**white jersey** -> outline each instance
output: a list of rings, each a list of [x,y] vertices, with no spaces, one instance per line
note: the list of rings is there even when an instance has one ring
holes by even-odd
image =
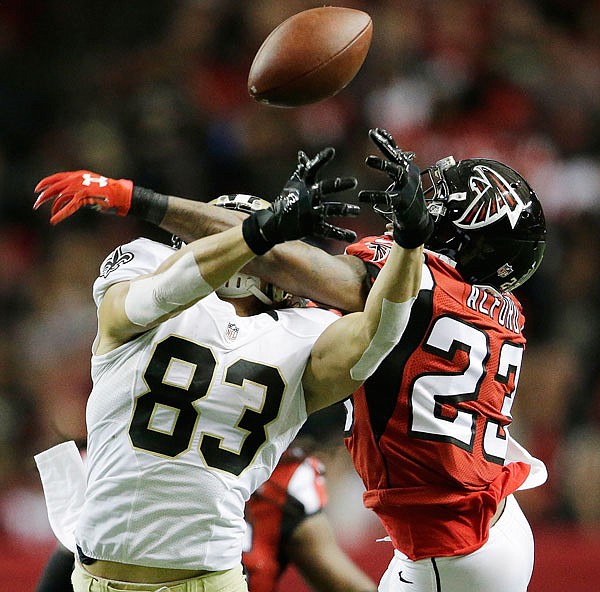
[[[224,570],[240,563],[244,534],[244,505],[254,490],[268,478],[307,417],[301,380],[312,346],[324,329],[338,317],[321,309],[286,309],[249,317],[238,317],[232,305],[211,294],[175,317],[107,354],[92,357],[93,389],[87,406],[88,448],[88,478],[84,504],[75,533],[77,543],[84,554],[94,558],[141,565],[185,569]],[[97,306],[110,285],[152,271],[173,252],[169,247],[143,238],[115,250],[104,262],[93,290]]]

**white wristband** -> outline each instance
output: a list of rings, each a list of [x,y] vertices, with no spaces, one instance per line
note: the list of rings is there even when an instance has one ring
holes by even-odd
[[[408,323],[412,306],[416,298],[412,297],[407,301],[400,303],[395,303],[383,298],[380,318],[377,330],[373,338],[358,362],[351,368],[350,375],[353,380],[364,381],[372,374],[401,338]]]
[[[211,293],[215,289],[203,279],[192,252],[187,252],[182,256],[168,269],[154,276],[131,281],[128,293],[125,298],[125,312],[129,320],[134,324],[140,326],[148,326],[160,318],[180,307],[191,303]]]

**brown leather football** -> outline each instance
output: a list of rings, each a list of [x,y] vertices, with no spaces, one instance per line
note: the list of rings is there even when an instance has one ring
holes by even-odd
[[[372,19],[368,14],[360,10],[341,7],[328,6],[305,10],[290,17],[273,30],[260,47],[251,66],[248,78],[248,92],[257,102],[280,107],[293,107],[314,103],[334,95],[344,88],[358,73],[367,55],[371,43],[373,28]]]

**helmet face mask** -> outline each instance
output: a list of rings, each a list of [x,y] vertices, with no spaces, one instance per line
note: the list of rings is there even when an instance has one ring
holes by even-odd
[[[446,256],[456,262],[456,268],[467,283],[491,286],[501,292],[508,292],[523,284],[535,271],[541,262],[545,248],[546,230],[542,208],[533,190],[517,172],[502,163],[487,159],[468,159],[457,163],[451,155],[422,172],[423,191],[428,209],[434,220],[434,232],[426,244],[426,248]]]
[[[215,291],[218,295],[224,298],[235,299],[253,296],[265,304],[270,305],[281,303],[289,297],[287,293],[272,284],[264,282],[259,277],[237,272],[229,280]],[[247,213],[251,213],[269,207],[270,203],[256,196],[244,194],[226,194],[213,199],[209,203],[216,206]]]

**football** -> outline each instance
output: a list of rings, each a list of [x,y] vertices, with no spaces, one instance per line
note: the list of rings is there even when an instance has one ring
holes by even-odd
[[[294,107],[314,103],[337,94],[356,76],[366,58],[372,39],[373,26],[371,16],[360,10],[341,7],[325,6],[306,10],[291,16],[274,29],[264,41],[257,52],[250,69],[248,79],[248,89],[250,96],[258,102],[279,107]]]

